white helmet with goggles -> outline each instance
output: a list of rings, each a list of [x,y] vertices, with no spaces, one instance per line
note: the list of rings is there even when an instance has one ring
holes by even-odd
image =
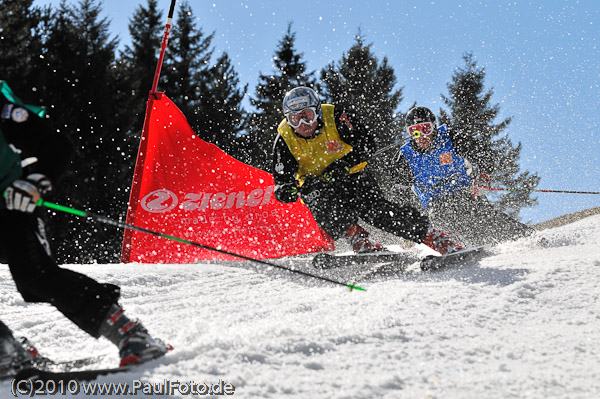
[[[293,89],[287,92],[283,100],[283,108],[284,114],[289,124],[294,128],[296,128],[303,124],[309,125],[315,122],[321,110],[321,103],[317,94],[314,90],[308,87],[301,86]]]

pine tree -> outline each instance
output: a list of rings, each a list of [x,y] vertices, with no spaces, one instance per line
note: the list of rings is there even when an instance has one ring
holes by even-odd
[[[328,100],[341,110],[349,114],[351,120],[355,120],[364,128],[366,133],[370,135],[374,145],[373,151],[391,144],[400,138],[398,125],[401,119],[399,114],[395,111],[402,99],[402,88],[395,90],[396,80],[395,73],[385,56],[380,63],[371,50],[371,44],[365,45],[359,31],[356,37],[356,42],[337,64],[331,63],[321,71],[321,77]],[[384,190],[392,185],[391,174],[387,166],[391,161],[394,151],[388,151],[376,159],[369,160],[369,169],[375,171],[380,185]]]
[[[258,110],[249,117],[249,145],[254,147],[252,165],[270,172],[272,145],[277,133],[277,127],[283,118],[282,102],[285,95],[290,89],[299,86],[306,86],[318,89],[317,83],[314,77],[314,72],[306,73],[306,64],[302,59],[303,54],[297,54],[295,47],[296,34],[292,32],[290,23],[284,36],[278,43],[278,47],[273,58],[274,74],[259,74],[259,82],[256,87],[255,97],[250,99],[252,106]]]
[[[215,33],[205,36],[201,29],[196,27],[191,7],[188,2],[184,0],[181,4],[172,32],[172,38],[166,51],[164,72],[165,78],[164,87],[167,94],[175,103],[187,118],[190,125],[199,137],[207,141],[211,141],[212,133],[201,128],[201,120],[207,118],[202,107],[200,97],[209,94],[202,92],[202,84],[207,80],[210,66],[210,61],[213,51],[210,47]]]
[[[378,147],[393,143],[398,138],[396,126],[400,118],[395,111],[402,99],[402,88],[395,90],[396,80],[395,73],[385,56],[380,64],[371,50],[371,44],[365,45],[359,33],[356,37],[356,42],[337,64],[331,63],[321,71],[321,77],[328,99],[339,108],[353,115],[373,137]]]
[[[508,118],[497,124],[492,123],[499,113],[500,109],[498,104],[490,104],[493,90],[484,91],[485,69],[478,67],[471,52],[464,56],[465,66],[456,70],[452,77],[452,83],[448,83],[449,97],[442,95],[443,101],[450,109],[449,113],[442,110],[439,122],[448,124],[453,131],[454,144],[461,152],[476,168],[475,173],[486,172],[490,175],[492,185],[512,189],[520,189],[502,194],[495,204],[498,209],[516,217],[522,207],[534,206],[537,202],[537,198],[531,198],[531,191],[537,187],[540,179],[537,174],[532,174],[528,171],[519,173],[520,168],[518,164],[521,148],[521,144],[514,146],[507,134],[501,135],[511,122],[512,118]]]
[[[33,0],[0,0],[0,70],[2,74],[0,79],[7,81],[11,87],[24,101],[32,103],[42,103],[38,90],[43,83],[40,59],[43,55],[43,32],[41,28],[41,11],[39,7],[32,7]]]
[[[75,6],[69,6],[63,1],[56,11],[51,13],[45,22],[48,27],[47,52],[45,59],[47,63],[47,92],[53,95],[47,100],[53,125],[70,138],[75,150],[71,165],[62,182],[57,188],[58,201],[79,209],[87,209],[116,219],[125,215],[128,188],[131,180],[131,173],[124,161],[123,150],[126,134],[120,129],[121,121],[116,117],[119,104],[114,104],[113,97],[115,83],[113,71],[117,39],[109,36],[107,19],[99,19],[101,8],[98,1],[82,0]],[[105,227],[92,225],[65,215],[56,215],[53,219],[53,238],[59,243],[56,253],[59,260],[72,262],[115,261],[119,259],[122,233]]]
[[[237,136],[245,127],[245,113],[241,104],[247,90],[247,86],[240,90],[239,85],[239,78],[227,53],[223,53],[212,67],[208,70],[207,79],[201,82],[200,91],[200,108],[203,112],[202,117],[197,120],[196,124],[199,131],[211,133],[210,141],[225,151],[230,155],[243,160],[245,154],[237,145]]]

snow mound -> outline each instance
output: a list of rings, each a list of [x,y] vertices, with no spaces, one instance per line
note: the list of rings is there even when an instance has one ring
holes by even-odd
[[[235,386],[235,397],[250,398],[591,398],[600,397],[600,246],[600,214],[567,225],[539,232],[535,237],[498,246],[490,256],[472,265],[427,275],[416,270],[399,277],[360,282],[367,291],[352,291],[335,285],[242,262],[234,264],[140,265],[66,265],[100,280],[122,285],[122,303],[130,316],[140,318],[152,334],[172,344],[175,349],[166,356],[125,373],[101,378],[97,382],[162,383],[166,380],[213,384],[220,380]],[[18,334],[29,337],[43,354],[60,361],[93,355],[104,355],[98,366],[112,366],[118,363],[117,351],[106,339],[94,340],[76,328],[48,304],[26,304],[15,289],[6,265],[0,266],[0,309],[2,320]],[[2,397],[8,397],[10,382],[1,382]]]

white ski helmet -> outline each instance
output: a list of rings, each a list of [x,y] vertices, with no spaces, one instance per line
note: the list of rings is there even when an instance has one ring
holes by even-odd
[[[321,102],[316,92],[311,88],[303,86],[294,88],[287,92],[283,100],[283,111],[286,118],[292,113],[300,113],[309,108],[313,108],[317,115],[321,113]]]

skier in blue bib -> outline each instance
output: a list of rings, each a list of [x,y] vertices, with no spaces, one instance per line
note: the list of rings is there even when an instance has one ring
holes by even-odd
[[[406,128],[410,138],[399,150],[395,157],[395,167],[397,171],[396,187],[405,188],[410,187],[416,195],[421,205],[428,212],[433,225],[454,236],[465,246],[475,246],[506,241],[532,234],[535,230],[524,224],[495,209],[485,196],[489,191],[489,172],[483,169],[477,177],[472,176],[472,165],[453,144],[452,134],[446,125],[436,127],[436,117],[430,109],[423,107],[415,107],[408,111],[406,118]]]
[[[26,302],[42,302],[51,304],[79,327],[93,337],[105,337],[119,348],[122,365],[146,361],[164,354],[168,350],[162,341],[153,339],[139,321],[128,319],[118,301],[121,291],[117,285],[100,283],[80,273],[59,267],[52,256],[45,229],[44,214],[37,204],[41,197],[50,193],[67,167],[73,148],[65,136],[54,131],[44,122],[45,108],[26,104],[17,97],[5,81],[0,80],[0,262],[8,265],[17,289]],[[0,376],[14,375],[19,369],[36,365],[35,351],[29,351],[16,340],[8,327],[0,320]]]

